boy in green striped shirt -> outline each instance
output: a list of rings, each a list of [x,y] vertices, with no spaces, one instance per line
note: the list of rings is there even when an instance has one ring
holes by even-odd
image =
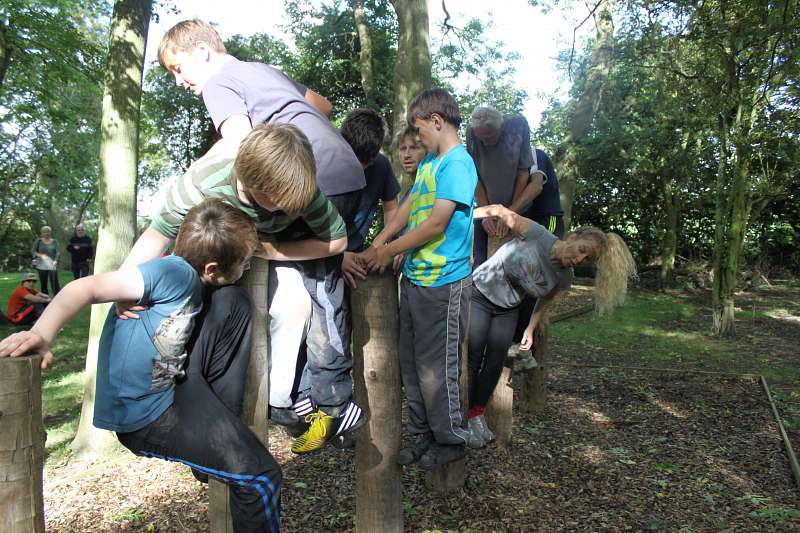
[[[358,428],[366,422],[365,414],[352,399],[351,355],[343,308],[344,289],[341,274],[342,253],[347,245],[346,227],[336,209],[318,188],[316,182],[316,166],[310,142],[297,127],[286,124],[263,124],[254,128],[236,149],[235,143],[223,143],[197,161],[167,192],[162,208],[154,215],[151,225],[136,242],[123,266],[137,265],[160,254],[173,239],[186,213],[206,198],[218,197],[244,212],[254,221],[261,243],[261,250],[255,254],[266,259],[284,261],[299,272],[312,300],[312,317],[307,338],[309,371],[311,380],[310,414],[306,417],[310,428],[291,445],[294,453],[308,453],[318,450],[335,437]],[[297,355],[272,353],[272,358]],[[134,313],[125,310],[125,316],[134,317]]]

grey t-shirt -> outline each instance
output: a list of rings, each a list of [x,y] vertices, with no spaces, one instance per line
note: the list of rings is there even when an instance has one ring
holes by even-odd
[[[203,88],[202,96],[216,129],[229,117],[239,114],[247,115],[254,126],[263,123],[288,123],[297,127],[309,138],[316,162],[318,187],[326,196],[338,195],[363,189],[366,185],[363,168],[348,144],[326,117],[305,100],[301,85],[294,82],[278,69],[261,63],[246,62],[233,59],[222,67],[218,73],[211,77]]]
[[[489,204],[501,204],[508,207],[513,199],[514,186],[518,169],[523,168],[527,169],[533,165],[533,158],[530,142],[530,130],[526,119],[520,115],[506,115],[496,145],[486,146],[475,137],[471,127],[467,132],[467,148],[475,163],[480,180],[487,192]]]
[[[550,251],[557,238],[538,223],[533,222],[525,236],[515,238],[501,246],[492,257],[478,267],[473,274],[473,284],[482,294],[494,304],[504,308],[513,308],[520,304],[526,294],[538,298],[544,297],[554,288],[561,290],[569,289],[574,274],[572,268],[558,268],[550,261]]]

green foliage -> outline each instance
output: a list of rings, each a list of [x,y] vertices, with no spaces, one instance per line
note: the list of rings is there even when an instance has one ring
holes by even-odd
[[[792,508],[778,507],[767,507],[751,512],[750,515],[757,518],[762,518],[768,520],[773,523],[779,524],[791,519],[800,518],[800,510]]]

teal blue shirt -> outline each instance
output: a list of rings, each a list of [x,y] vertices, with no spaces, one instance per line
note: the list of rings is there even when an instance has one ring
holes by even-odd
[[[433,153],[427,155],[419,164],[416,178],[410,193],[411,204],[406,232],[410,231],[429,218],[436,199],[455,201],[456,207],[443,233],[421,246],[409,251],[404,266],[404,274],[409,281],[422,286],[441,286],[462,279],[471,273],[470,263],[473,235],[473,208],[476,184],[478,180],[476,168],[472,159],[463,145],[458,145],[440,157]]]
[[[173,402],[175,376],[182,371],[186,355],[186,344],[191,334],[195,317],[202,307],[202,287],[198,274],[188,263],[178,256],[169,256],[149,261],[138,266],[144,280],[144,291],[140,303],[149,307],[139,313],[139,320],[119,320],[112,305],[103,330],[99,344],[94,421],[96,427],[124,433],[138,430],[155,421]]]

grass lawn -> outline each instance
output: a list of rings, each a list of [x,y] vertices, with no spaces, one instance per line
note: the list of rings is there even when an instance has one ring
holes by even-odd
[[[83,393],[83,374],[90,319],[90,309],[86,308],[72,322],[66,325],[56,340],[52,348],[55,358],[54,365],[43,372],[43,403],[44,425],[47,433],[46,450],[47,455],[46,464],[47,469],[64,463],[70,456],[69,444],[77,430]],[[18,284],[21,277],[21,273],[0,273],[0,303],[5,314],[9,296]],[[0,324],[0,336],[4,337],[22,329],[6,324]],[[62,287],[73,279],[70,272],[60,271],[59,276]]]

